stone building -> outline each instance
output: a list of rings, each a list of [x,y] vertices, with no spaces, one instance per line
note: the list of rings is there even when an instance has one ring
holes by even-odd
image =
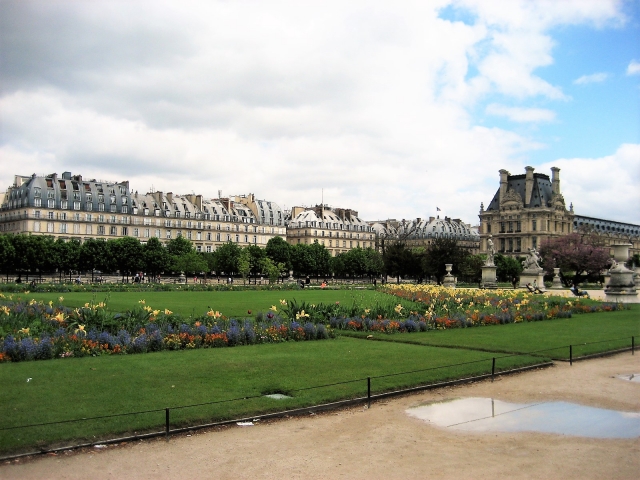
[[[317,241],[322,245],[334,256],[344,253],[353,248],[375,248],[375,233],[372,227],[358,217],[358,212],[354,210],[341,208],[332,208],[325,205],[317,205],[313,207],[294,207],[291,211],[287,221],[287,241],[291,244],[311,244]]]
[[[287,237],[283,211],[274,202],[255,199],[254,194],[226,198],[206,199],[201,195],[175,195],[170,192],[153,192],[145,194],[130,191],[129,182],[111,182],[85,178],[65,171],[60,177],[56,174],[41,176],[15,176],[14,183],[0,200],[0,233],[25,233],[50,235],[56,238],[84,240],[91,238],[109,239],[130,236],[145,242],[153,236],[165,242],[180,235],[191,240],[197,251],[212,252],[218,246],[230,241],[243,245],[253,244],[263,246],[274,236]]]
[[[480,209],[480,253],[487,252],[487,239],[492,235],[495,251],[506,255],[517,256],[526,254],[529,248],[539,248],[544,241],[573,232],[574,214],[572,204],[567,210],[560,186],[559,168],[553,167],[551,179],[548,175],[534,172],[534,167],[526,166],[524,175],[512,175],[506,170],[500,170],[500,186],[485,210],[482,203]]]
[[[377,248],[381,250],[383,242],[392,242],[401,241],[410,248],[427,247],[436,239],[443,238],[456,240],[459,246],[466,249],[472,254],[479,254],[480,238],[477,229],[459,219],[452,219],[445,216],[442,220],[439,216],[426,219],[418,218],[408,221],[404,219],[400,221],[392,219],[369,223],[377,234]]]
[[[590,234],[594,234],[603,246],[609,246],[623,244],[630,244],[629,255],[640,254],[640,225],[626,223],[578,215],[574,215],[574,230],[579,233]]]

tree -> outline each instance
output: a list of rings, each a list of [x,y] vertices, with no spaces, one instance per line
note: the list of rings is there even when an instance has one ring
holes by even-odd
[[[243,284],[246,284],[246,279],[249,274],[251,270],[251,261],[250,263],[251,257],[250,252],[245,248],[241,248],[237,259],[238,271],[243,279]]]
[[[366,273],[370,278],[375,277],[379,277],[384,270],[384,264],[383,259],[381,254],[374,249],[370,247],[364,250],[366,258]]]
[[[63,239],[60,238],[56,239],[54,249],[57,254],[57,266],[60,273],[69,273],[69,281],[71,281],[72,272],[79,269],[80,251],[80,242],[74,239],[67,241]]]
[[[196,251],[193,250],[189,252],[181,255],[176,255],[172,257],[173,261],[171,265],[172,270],[182,272],[184,272],[187,278],[191,275],[195,275],[207,271],[208,265],[205,259]]]
[[[274,263],[270,258],[265,256],[262,260],[261,270],[266,274],[269,279],[269,283],[274,283],[286,270],[286,266],[282,263]]]
[[[250,269],[249,273],[255,277],[256,277],[263,272],[263,260],[267,258],[265,249],[261,248],[256,245],[250,245],[245,248],[249,255],[249,263]]]
[[[469,283],[480,283],[482,276],[482,267],[485,261],[485,255],[467,255],[463,260],[459,268],[461,279]]]
[[[123,278],[141,270],[143,266],[143,248],[140,242],[135,237],[125,237],[107,241],[109,251],[115,263],[116,268],[120,271],[120,274]]]
[[[89,238],[80,246],[79,261],[79,268],[84,271],[91,271],[92,283],[94,279],[94,270],[106,270],[105,265],[109,262],[105,261],[108,257],[107,250],[107,243],[101,239],[93,239]]]
[[[292,246],[285,241],[282,237],[276,236],[268,240],[265,250],[266,254],[275,264],[279,263],[283,263],[288,270],[293,268],[292,265]]]
[[[522,264],[518,259],[512,257],[499,254],[495,254],[494,261],[496,267],[496,276],[498,281],[505,282],[511,282],[513,278],[515,278],[519,276],[523,269]]]
[[[309,244],[295,244],[290,248],[292,268],[296,276],[301,276],[312,275],[316,270],[314,257]]]
[[[388,244],[383,255],[384,269],[385,273],[390,276],[396,277],[398,282],[402,276],[412,275],[417,271],[419,271],[420,259],[411,250],[407,248],[405,244],[400,242]]]
[[[591,236],[574,233],[552,239],[542,245],[540,252],[543,262],[543,266],[547,273],[553,273],[554,268],[559,267],[563,274],[574,273],[573,283],[578,284],[583,280],[585,272],[587,277],[591,277],[599,275],[601,271],[608,267],[611,263],[610,253],[608,248],[590,244]]]
[[[227,242],[218,248],[215,253],[216,259],[215,263],[218,274],[223,273],[227,275],[235,275],[239,270],[239,266],[238,262],[240,255],[240,249],[238,245],[232,242]]]
[[[147,275],[154,277],[156,277],[166,270],[169,270],[171,263],[171,259],[167,250],[156,237],[151,237],[143,247],[143,268]]]
[[[166,248],[169,255],[176,256],[187,254],[194,250],[191,242],[182,236],[178,236],[177,238],[169,240],[166,245]]]
[[[0,271],[6,274],[8,280],[8,275],[10,271],[14,268],[15,256],[15,249],[11,242],[10,236],[4,234],[0,236]]]
[[[426,249],[425,254],[422,260],[422,266],[425,274],[435,276],[438,282],[442,282],[446,273],[446,269],[445,264],[453,264],[452,272],[453,276],[458,275],[467,255],[469,255],[468,251],[460,247],[455,239],[441,238],[437,238]]]
[[[39,237],[23,234],[11,235],[11,243],[14,249],[15,254],[14,259],[13,266],[18,275],[18,281],[22,281],[22,274],[24,273],[28,274],[31,269],[35,270],[42,261],[43,257],[47,253],[38,248]]]
[[[313,258],[313,267],[312,273],[318,277],[324,275],[330,274],[330,261],[331,255],[327,249],[316,240],[314,243],[309,246],[311,254]]]

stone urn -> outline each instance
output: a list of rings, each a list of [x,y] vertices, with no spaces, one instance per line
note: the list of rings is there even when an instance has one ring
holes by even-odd
[[[623,302],[635,301],[638,294],[634,277],[635,272],[625,267],[625,262],[628,261],[630,244],[622,244],[618,245],[613,245],[614,255],[613,264],[609,270],[609,281],[605,288],[605,299],[610,301]]]
[[[455,288],[456,282],[456,281],[455,277],[451,274],[452,268],[452,264],[445,264],[446,274],[444,277],[443,282],[443,286],[454,288]]]
[[[563,288],[559,274],[560,272],[560,268],[554,268],[554,275],[552,284],[551,289],[561,289]]]

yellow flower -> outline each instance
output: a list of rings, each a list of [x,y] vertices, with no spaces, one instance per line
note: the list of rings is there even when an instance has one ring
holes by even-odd
[[[145,304],[145,300],[143,298],[141,301],[140,299],[138,303],[141,304]]]
[[[280,302],[281,305],[287,305],[287,301],[285,299],[281,299]]]
[[[84,334],[86,333],[85,329],[85,325],[81,325],[79,324],[77,329],[75,331],[76,334],[82,333]]]
[[[58,299],[59,303],[62,303],[64,301],[64,297],[62,296],[61,295]]]
[[[100,302],[97,306],[97,307],[102,308],[103,308],[107,305],[103,302]]]
[[[27,304],[30,306],[35,304],[36,303],[35,299],[33,299]]]
[[[309,317],[309,314],[305,313],[304,309],[303,311],[302,309],[300,312],[296,314],[296,319],[307,318]]]
[[[165,315],[171,315],[173,312],[167,309],[165,309],[164,312]]]
[[[28,328],[21,328],[23,329],[19,330],[19,333],[28,334],[29,334],[30,329]]]
[[[89,308],[90,306],[90,305],[88,302],[84,304],[85,309],[86,308]]]
[[[48,304],[51,308],[53,304],[53,302],[51,301],[49,301]]]
[[[370,309],[364,309],[364,313],[366,314],[370,313]]]
[[[153,309],[149,306],[146,306],[142,309],[148,312],[151,312],[152,310]]]
[[[1,308],[0,306],[0,311],[2,311],[6,315],[10,315],[10,309],[6,306],[2,306]]]
[[[400,304],[398,304],[394,309],[396,313],[400,314],[403,309],[403,306]]]
[[[211,310],[207,312],[207,316],[216,318],[220,318],[222,315],[219,311],[215,311]]]
[[[160,312],[160,310],[153,310],[153,316],[157,316]]]
[[[274,305],[273,304],[270,308],[271,311],[277,312],[277,307]]]
[[[52,318],[55,320],[61,323],[64,322],[65,318],[63,313],[61,312]]]

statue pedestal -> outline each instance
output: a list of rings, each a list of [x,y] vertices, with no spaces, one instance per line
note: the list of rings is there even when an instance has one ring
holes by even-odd
[[[527,284],[529,284],[533,287],[535,281],[538,287],[541,291],[545,291],[543,269],[541,268],[539,269],[525,269],[520,275],[520,281],[519,286],[522,288],[526,288]]]
[[[494,265],[485,265],[481,267],[482,273],[482,288],[489,289],[497,289],[497,280],[496,273],[497,267]]]
[[[551,288],[552,289],[563,289],[563,288],[559,274],[560,268],[554,268],[554,275],[553,282]]]

